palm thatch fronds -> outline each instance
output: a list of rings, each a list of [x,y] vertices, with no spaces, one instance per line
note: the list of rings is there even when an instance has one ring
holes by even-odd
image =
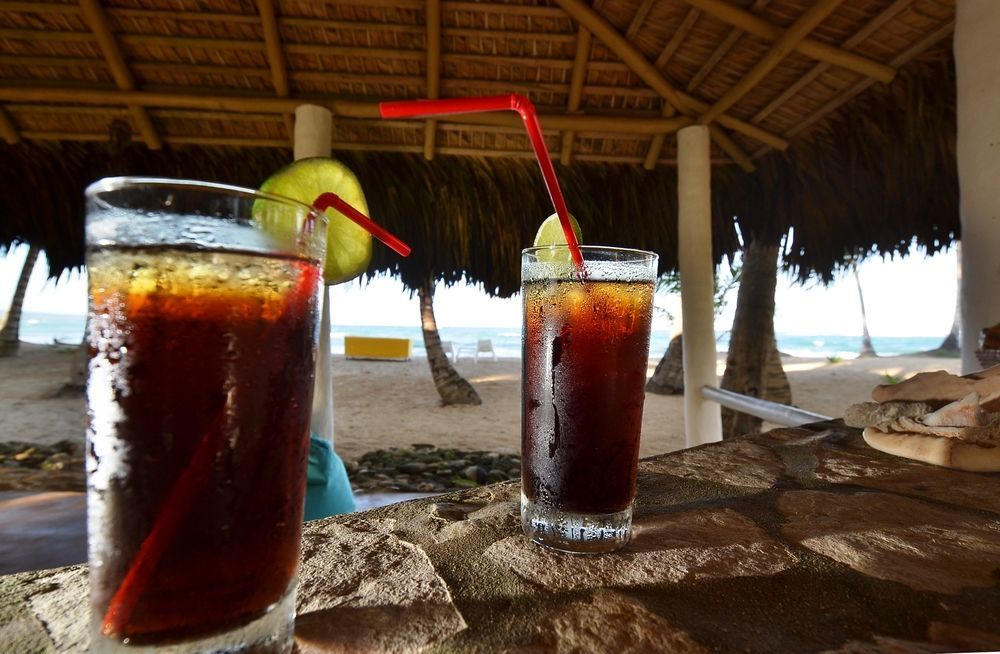
[[[381,248],[376,253],[371,272],[386,272],[399,276],[408,288],[418,288],[429,271],[448,284],[464,279],[483,286],[490,295],[509,296],[519,288],[520,251],[531,243],[539,223],[554,211],[536,164],[526,159],[439,158],[429,162],[417,155],[347,154],[342,158],[357,173],[365,189],[372,215],[415,247],[409,259],[402,259]],[[676,174],[670,170],[647,172],[636,166],[591,164],[559,168],[557,173],[571,211],[581,224],[585,242],[648,249],[660,253],[662,270],[676,269],[677,229],[676,204]],[[719,220],[714,227],[716,261],[739,248],[731,220]]]
[[[536,164],[531,160],[445,157],[430,162],[416,155],[388,153],[342,153],[337,156],[357,173],[366,192],[372,217],[412,245],[415,253],[405,260],[379,246],[368,274],[387,272],[398,276],[409,289],[417,289],[430,275],[450,285],[463,279],[481,286],[492,295],[509,296],[519,288],[520,250],[529,245],[540,222],[553,210]],[[168,148],[153,154],[134,144],[115,153],[105,144],[65,143],[56,145],[0,146],[0,158],[13,162],[14,174],[0,179],[0,245],[24,241],[41,245],[49,255],[50,276],[83,264],[83,188],[102,176],[120,174],[183,177],[255,187],[291,158],[283,150],[191,147]],[[571,210],[581,223],[587,242],[644,248],[660,252],[662,270],[676,268],[676,175],[668,169],[649,173],[636,166],[591,164],[560,168],[559,176]],[[716,261],[739,248],[731,220],[721,220],[714,229]]]
[[[803,279],[815,275],[828,282],[851,258],[908,253],[914,244],[932,253],[948,245],[958,236],[958,187],[955,157],[955,82],[950,59],[910,69],[888,88],[874,88],[856,101],[827,132],[787,151],[762,157],[751,175],[730,166],[713,170],[713,251],[716,262],[738,250],[737,224],[745,240],[785,241],[783,264]],[[336,155],[356,172],[366,191],[372,216],[412,245],[415,253],[405,260],[379,246],[368,274],[387,272],[398,276],[409,289],[417,289],[430,276],[450,284],[465,279],[493,295],[508,296],[519,287],[519,255],[552,207],[534,161],[514,158],[440,157],[428,162],[418,155],[351,151]],[[292,158],[284,149],[181,146],[151,152],[120,137],[113,143],[77,143],[0,145],[0,157],[6,172],[0,179],[0,247],[23,241],[45,248],[52,276],[83,263],[83,190],[88,183],[105,175],[121,174],[184,177],[255,187]],[[578,163],[556,169],[570,208],[582,225],[585,242],[643,248],[659,252],[661,272],[677,269],[676,171],[670,169],[644,170],[634,165]]]
[[[844,120],[831,126],[825,134],[807,144],[797,144],[786,153],[769,155],[758,161],[758,169],[752,175],[732,175],[725,183],[727,190],[717,195],[725,205],[714,204],[715,211],[736,215],[742,233],[749,241],[759,237],[776,244],[787,234],[782,263],[802,280],[815,276],[828,283],[837,271],[848,267],[851,261],[872,255],[891,256],[908,254],[915,246],[931,254],[949,246],[959,235],[959,194],[955,147],[956,129],[954,72],[951,61],[942,61],[903,73],[892,86],[873,90],[858,99],[844,115]]]

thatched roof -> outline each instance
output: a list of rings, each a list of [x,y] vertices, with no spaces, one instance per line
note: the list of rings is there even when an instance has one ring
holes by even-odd
[[[600,0],[520,0],[477,2],[446,0],[197,0],[61,0],[41,2],[0,2],[0,136],[10,144],[0,151],[6,172],[0,179],[0,245],[25,238],[46,246],[55,272],[81,262],[79,193],[86,181],[110,173],[171,174],[255,185],[290,157],[290,113],[302,102],[320,103],[335,112],[334,151],[359,171],[375,217],[428,251],[424,261],[375,260],[376,268],[395,270],[410,284],[433,262],[439,277],[452,280],[463,271],[495,292],[507,293],[516,282],[516,254],[549,208],[522,129],[513,116],[493,114],[430,122],[377,120],[377,100],[523,92],[538,106],[546,134],[573,212],[580,216],[589,240],[657,248],[667,268],[675,264],[674,130],[699,119],[713,127],[716,257],[735,251],[734,215],[743,231],[773,238],[795,227],[785,257],[800,273],[828,275],[848,254],[905,250],[913,238],[934,249],[957,232],[957,185],[954,180],[954,78],[948,63],[955,4],[948,0]],[[115,124],[140,143],[107,145]]]

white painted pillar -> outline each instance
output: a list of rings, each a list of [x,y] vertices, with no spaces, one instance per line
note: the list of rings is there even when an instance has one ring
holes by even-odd
[[[954,44],[957,78],[957,158],[960,192],[961,242],[961,332],[962,372],[967,373],[982,368],[975,356],[980,330],[1000,322],[1000,52],[996,49],[1000,32],[1000,3],[996,0],[963,0],[958,3]]]
[[[696,125],[681,129],[678,133],[678,252],[681,289],[686,447],[722,440],[721,408],[719,404],[704,399],[699,391],[702,386],[718,386],[716,363],[717,358],[714,328],[714,295],[711,225],[711,174],[709,129],[705,126]]]
[[[294,146],[294,160],[310,157],[327,157],[331,156],[332,132],[332,114],[328,109],[315,105],[301,105],[296,108],[295,115]]]
[[[311,422],[311,431],[332,441],[334,440],[334,413],[332,383],[332,365],[330,331],[331,327],[330,304],[330,288],[324,285],[319,345],[318,349]],[[327,157],[331,156],[332,114],[326,108],[314,105],[300,105],[295,112],[294,147],[294,160],[311,157]]]

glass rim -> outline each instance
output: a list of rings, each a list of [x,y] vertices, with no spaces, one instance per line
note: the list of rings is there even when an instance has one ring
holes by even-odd
[[[234,185],[190,179],[143,176],[113,176],[99,179],[88,185],[83,193],[86,198],[93,198],[102,193],[118,191],[130,187],[147,186],[157,188],[171,188],[224,193],[278,202],[305,210],[326,223],[327,219],[324,213],[305,203],[282,195]]]
[[[655,252],[634,248],[630,248],[615,246],[591,245],[579,244],[580,253],[593,252],[612,252],[625,253],[633,255],[638,255],[634,260],[636,261],[658,259],[659,255]],[[569,250],[568,244],[558,244],[560,245],[538,246],[533,246],[525,248],[521,251],[522,256],[535,254],[542,252],[560,250]]]

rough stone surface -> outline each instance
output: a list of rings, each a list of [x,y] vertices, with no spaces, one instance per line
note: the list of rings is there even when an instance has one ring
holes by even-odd
[[[438,448],[430,444],[416,443],[409,447],[397,447],[369,452],[356,461],[344,461],[353,488],[357,491],[393,490],[427,492],[441,492],[479,486],[484,484],[519,479],[521,470],[520,456],[512,452],[493,452],[481,450],[463,450],[452,448]]]
[[[836,649],[823,652],[822,654],[936,654],[950,651],[944,646],[939,644],[910,641],[880,636],[875,636],[871,642],[851,641]]]
[[[581,557],[549,551],[529,543],[521,536],[518,512],[519,484],[508,481],[307,524],[305,531],[297,634],[302,651],[421,651],[429,654],[650,651],[771,653],[776,652],[919,652],[1000,650],[1000,521],[996,496],[1000,475],[946,470],[873,452],[855,431],[830,422],[806,429],[784,429],[640,462],[634,539],[621,553]],[[84,652],[88,616],[83,566],[0,577],[0,652]],[[453,453],[447,465],[502,470],[502,455],[472,459]],[[418,476],[443,467],[444,461],[415,461],[428,465]]]
[[[71,441],[61,441],[49,446],[15,441],[0,442],[0,491],[11,490],[54,491],[83,491],[86,487],[84,459],[82,445]]]
[[[651,652],[669,652],[673,654],[706,654],[710,651],[694,640],[691,636],[632,600],[610,591],[598,591],[588,600],[571,603],[537,626],[535,639],[529,646],[509,649],[509,654],[533,654],[542,652],[554,654],[575,654],[585,652],[614,652],[622,654],[643,654]]]
[[[465,622],[453,603],[449,590],[422,549],[383,531],[384,525],[368,525],[361,521],[355,521],[348,525],[333,523],[314,525],[304,534],[299,593],[297,600],[296,638],[302,653],[331,651],[388,652],[419,651],[430,644],[465,628]]]
[[[790,567],[798,560],[788,549],[772,540],[750,520],[728,508],[649,517],[636,520],[633,540],[627,548],[615,553],[599,556],[580,556],[558,552],[539,547],[520,536],[511,537],[491,545],[485,552],[487,557],[510,568],[515,574],[528,581],[555,590],[568,590],[607,587],[624,587],[674,583],[690,579],[772,575]]]
[[[816,478],[836,484],[852,484],[864,487],[907,494],[917,494],[937,500],[974,509],[987,510],[1000,514],[1000,474],[981,475],[989,483],[975,484],[963,483],[968,481],[968,473],[951,469],[931,466],[915,461],[878,453],[875,459],[870,448],[860,449],[856,452],[844,451],[818,453],[819,463],[816,470]]]
[[[734,486],[739,486],[757,489],[768,489],[774,486],[784,469],[780,458],[769,449],[745,440],[731,440],[709,447],[695,448],[678,452],[672,457],[661,459],[649,465],[652,471],[669,474],[680,477]]]
[[[6,652],[86,652],[89,647],[89,586],[86,569],[83,565],[0,578],[0,642]]]
[[[844,564],[865,575],[898,582],[919,590],[956,593],[967,587],[989,588],[995,586],[1000,568],[1000,521],[987,519],[952,507],[943,508],[922,501],[876,492],[847,494],[812,491],[797,491],[784,494],[776,504],[788,521],[780,528],[783,535],[809,549]]]

